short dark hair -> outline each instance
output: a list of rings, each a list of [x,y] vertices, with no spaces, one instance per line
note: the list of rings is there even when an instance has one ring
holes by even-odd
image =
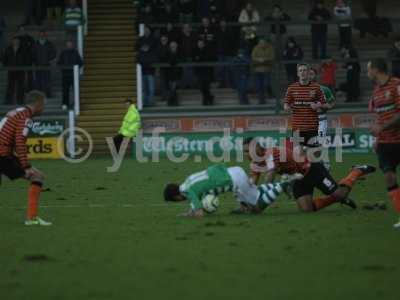
[[[371,59],[370,64],[371,68],[377,69],[378,71],[383,73],[388,74],[388,66],[387,61],[383,58],[381,58]]]
[[[167,184],[165,188],[164,189],[164,200],[168,202],[169,201],[175,201],[174,197],[175,198],[178,195],[180,195],[180,192],[179,185],[174,183],[170,183],[172,184]]]

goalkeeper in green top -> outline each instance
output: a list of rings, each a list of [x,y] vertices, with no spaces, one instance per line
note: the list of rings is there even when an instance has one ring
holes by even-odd
[[[167,185],[164,190],[164,197],[165,201],[179,202],[187,200],[190,202],[190,210],[184,215],[189,217],[200,218],[204,216],[205,211],[203,208],[202,199],[208,195],[217,195],[227,192],[233,192],[240,205],[240,209],[233,211],[236,213],[260,213],[277,199],[279,195],[290,187],[291,182],[299,178],[302,175],[297,174],[285,181],[271,184],[263,184],[258,187],[252,183],[244,170],[240,167],[231,167],[227,168],[222,165],[213,165],[205,170],[192,174],[180,185],[173,183]]]
[[[128,108],[128,110],[124,117],[122,125],[119,130],[118,135],[114,136],[113,140],[117,152],[119,152],[121,145],[125,138],[132,138],[136,136],[140,128],[141,124],[141,119],[138,111],[135,105],[131,99],[126,99],[125,102]]]

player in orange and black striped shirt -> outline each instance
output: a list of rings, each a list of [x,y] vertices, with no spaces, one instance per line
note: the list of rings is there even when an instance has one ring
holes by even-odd
[[[28,198],[28,207],[26,225],[42,225],[47,226],[52,224],[43,220],[38,217],[38,207],[39,199],[42,188],[44,176],[41,172],[30,165],[27,158],[27,150],[26,141],[32,121],[31,118],[42,113],[46,96],[41,92],[37,91],[33,91],[27,94],[26,100],[27,106],[15,109],[7,113],[5,117],[0,122],[0,175],[3,174],[12,180],[23,178],[31,182],[29,189]]]
[[[392,200],[396,212],[400,214],[400,189],[397,182],[396,170],[400,162],[400,79],[389,76],[387,62],[383,59],[373,59],[368,64],[368,77],[377,83],[369,104],[370,111],[377,113],[377,120],[371,129],[371,133],[377,137],[376,147],[376,151],[378,158],[380,167],[384,174],[389,195]],[[400,218],[398,222],[393,227],[400,229]]]
[[[355,204],[348,196],[355,182],[361,177],[367,174],[374,172],[375,168],[367,165],[355,166],[348,175],[337,184],[329,172],[324,166],[322,162],[313,162],[299,145],[293,145],[292,141],[286,140],[285,144],[275,147],[263,148],[256,139],[247,139],[244,143],[244,151],[251,160],[251,177],[256,184],[263,173],[267,182],[272,182],[276,174],[284,175],[287,174],[292,175],[296,173],[303,174],[303,178],[295,181],[293,185],[293,195],[300,209],[306,212],[317,211],[334,203],[342,203],[356,209]],[[314,188],[318,189],[327,196],[319,198],[313,199]]]
[[[305,145],[312,146],[317,144],[319,122],[318,109],[325,104],[325,98],[318,83],[310,82],[310,75],[309,77],[310,68],[308,64],[298,64],[298,73],[299,81],[290,85],[287,90],[284,102],[284,110],[292,113],[292,129],[295,134],[296,131],[303,140],[299,141]]]

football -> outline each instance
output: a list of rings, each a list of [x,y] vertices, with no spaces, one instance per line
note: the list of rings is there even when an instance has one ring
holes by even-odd
[[[208,213],[214,213],[217,209],[219,205],[219,201],[218,197],[214,195],[209,194],[204,197],[203,197],[202,201],[203,209]]]

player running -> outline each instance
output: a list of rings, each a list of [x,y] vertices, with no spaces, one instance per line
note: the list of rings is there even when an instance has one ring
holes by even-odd
[[[273,182],[276,174],[293,174],[298,173],[303,174],[304,177],[293,182],[293,195],[300,209],[305,212],[311,212],[320,210],[334,203],[341,203],[349,206],[355,209],[356,205],[348,196],[353,186],[359,178],[375,171],[374,167],[366,165],[354,166],[348,175],[338,183],[333,179],[329,172],[321,162],[313,162],[308,159],[306,154],[300,145],[294,146],[291,142],[287,141],[285,145],[268,148],[263,148],[256,139],[246,139],[244,142],[244,152],[248,155],[251,161],[252,180],[257,183],[261,175],[265,173],[266,182]],[[315,188],[319,189],[327,197],[313,198],[313,193]]]
[[[378,158],[380,168],[384,174],[387,188],[389,196],[392,200],[395,211],[400,215],[400,189],[397,182],[396,170],[400,162],[400,79],[388,76],[388,66],[385,59],[373,59],[368,64],[368,77],[373,80],[376,84],[374,91],[369,104],[371,111],[377,113],[377,120],[371,129],[371,133],[377,138],[376,147],[376,151]],[[400,229],[400,218],[398,223],[394,224],[395,228]]]
[[[28,192],[28,205],[25,225],[30,226],[35,225],[48,226],[52,224],[45,221],[38,217],[38,211],[39,199],[42,188],[44,177],[43,173],[31,166],[28,161],[27,156],[27,150],[26,141],[29,130],[32,125],[31,117],[39,115],[43,112],[46,97],[44,93],[37,91],[32,91],[27,94],[25,102],[27,106],[10,111],[0,122],[0,175],[3,174],[12,180],[23,178],[30,182],[30,186]]]
[[[173,183],[168,184],[164,190],[164,197],[165,201],[178,202],[189,200],[191,209],[184,215],[189,217],[200,218],[204,216],[204,212],[202,202],[202,198],[209,194],[214,195],[229,192],[233,192],[240,205],[240,209],[233,212],[243,212],[260,213],[271,204],[276,201],[277,197],[289,187],[290,183],[293,179],[301,177],[299,174],[293,176],[286,181],[272,184],[264,184],[258,187],[251,182],[244,170],[240,167],[231,167],[227,168],[222,165],[213,165],[203,171],[198,172],[191,175],[180,185]]]

